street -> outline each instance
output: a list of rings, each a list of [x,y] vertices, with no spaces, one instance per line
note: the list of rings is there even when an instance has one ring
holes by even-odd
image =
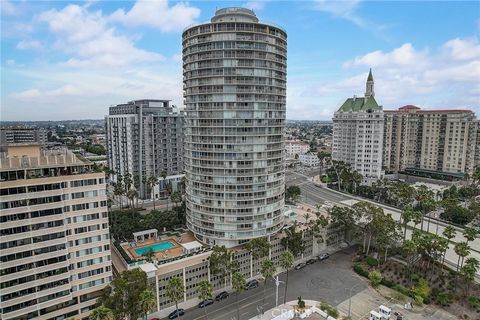
[[[319,261],[300,270],[293,270],[289,272],[287,301],[296,300],[300,296],[304,299],[309,299],[323,301],[335,306],[348,299],[352,287],[354,287],[351,294],[355,295],[366,288],[364,282],[351,271],[351,261],[352,249],[347,249],[344,251],[340,251],[331,255],[329,259],[323,261]],[[263,293],[263,282],[261,282],[259,287],[240,293],[238,299],[240,306],[240,319],[243,320],[249,319],[257,315],[261,312]],[[237,309],[235,292],[231,292],[228,298],[220,302],[216,302],[212,305],[207,307],[208,319],[215,320],[236,319]],[[275,288],[274,281],[270,279],[267,283],[265,304],[263,306],[265,310],[275,307]],[[204,309],[196,307],[186,310],[184,319],[204,319]],[[279,288],[279,304],[283,304],[284,291],[285,287],[282,283]],[[280,281],[285,281],[285,272],[280,275]]]

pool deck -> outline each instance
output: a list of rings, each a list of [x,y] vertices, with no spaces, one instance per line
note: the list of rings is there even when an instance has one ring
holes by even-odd
[[[187,243],[196,240],[192,233],[186,232],[179,237],[175,236],[162,236],[158,239],[147,239],[142,242],[137,242],[136,247],[131,247],[127,244],[122,246],[124,249],[133,259],[137,259],[142,257],[136,254],[135,249],[147,246],[153,245],[164,242],[172,242],[174,245],[174,247],[164,250],[155,252],[155,259],[160,260],[180,256],[184,254],[183,247],[180,243]]]

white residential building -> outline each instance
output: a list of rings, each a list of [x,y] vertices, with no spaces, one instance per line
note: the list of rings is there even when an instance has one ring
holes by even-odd
[[[307,154],[303,154],[299,155],[299,160],[301,163],[303,165],[311,167],[319,166],[320,162],[320,161],[317,155],[313,153],[305,153]]]
[[[334,115],[332,159],[348,163],[364,177],[364,183],[369,183],[383,177],[382,165],[383,147],[384,119],[384,113],[382,107],[378,105],[374,97],[374,83],[371,69],[366,84],[366,90],[365,97],[358,97],[348,98]]]
[[[187,226],[200,241],[213,245],[235,246],[255,238],[269,236],[279,231],[283,226],[284,186],[284,132],[286,108],[287,33],[278,26],[260,22],[252,10],[241,8],[225,8],[217,10],[211,22],[193,26],[183,32],[183,76],[186,113],[185,156]]]
[[[286,140],[285,143],[286,158],[289,159],[294,159],[297,155],[299,156],[306,153],[310,150],[310,148],[309,144],[303,142],[298,140]]]
[[[108,167],[117,174],[122,175],[129,173],[139,182],[139,194],[141,198],[148,198],[152,196],[145,182],[148,177],[153,176],[163,180],[161,176],[163,171],[169,176],[183,173],[183,139],[184,115],[177,112],[175,108],[171,107],[168,100],[136,100],[128,103],[110,107],[109,114],[105,117],[106,127]]]

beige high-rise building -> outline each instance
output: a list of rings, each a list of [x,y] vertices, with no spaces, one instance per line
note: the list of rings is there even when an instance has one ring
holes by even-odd
[[[469,110],[424,110],[412,105],[408,105],[395,110],[385,110],[384,148],[383,165],[385,171],[391,173],[414,170],[427,173],[432,171],[454,175],[472,172],[474,168],[477,143],[477,137],[478,123],[473,112]]]
[[[4,148],[0,154],[0,313],[2,320],[19,319],[64,319],[69,318],[82,319],[88,317],[104,287],[111,281],[112,275],[105,178],[104,173],[94,171],[91,162],[83,159],[66,150],[42,151],[38,145],[11,145]]]

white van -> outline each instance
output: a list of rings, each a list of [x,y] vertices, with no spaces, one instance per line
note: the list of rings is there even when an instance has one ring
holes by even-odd
[[[369,320],[384,320],[384,319],[381,314],[374,310],[373,309],[370,313],[370,317]]]
[[[382,315],[384,319],[390,319],[391,315],[391,309],[383,305],[380,305],[379,309],[379,313]]]

